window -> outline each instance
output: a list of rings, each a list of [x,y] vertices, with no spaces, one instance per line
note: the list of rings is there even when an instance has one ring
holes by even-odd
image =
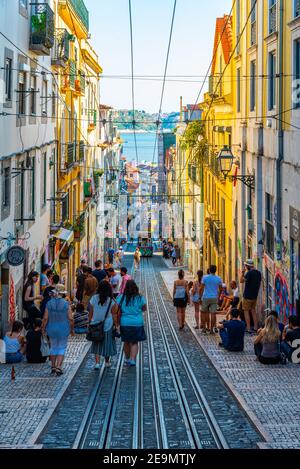
[[[32,75],[31,78],[30,97],[30,114],[35,115],[36,115],[36,99],[37,81],[36,76]]]
[[[295,40],[294,43],[294,76],[295,78],[293,86],[293,94],[292,92],[293,99],[293,103],[292,103],[294,108],[299,108],[300,106],[300,98],[299,94],[300,90],[300,40]]]
[[[42,95],[41,100],[42,112],[42,116],[47,116],[48,100],[48,84],[47,80],[43,80],[42,87]]]
[[[44,152],[42,155],[41,170],[41,206],[44,207],[46,206],[47,198],[47,152]]]
[[[27,185],[26,183],[28,190],[28,216],[29,218],[34,217],[35,211],[35,158],[31,158],[27,157],[27,165],[30,160],[30,170],[26,171],[27,175]]]
[[[269,35],[277,30],[277,0],[269,0]]]
[[[251,0],[251,5],[250,3],[251,9],[251,36],[250,38],[251,46],[255,44],[256,44],[257,27],[256,26],[256,0]]]
[[[300,0],[294,0],[294,5],[295,17],[296,17],[300,16]]]
[[[241,70],[239,67],[237,70],[237,105],[237,111],[238,113],[241,112]]]
[[[273,214],[273,199],[270,194],[266,193],[265,196],[265,249],[268,254],[273,257],[274,253],[274,235]]]
[[[255,60],[250,62],[250,110],[251,112],[255,111],[256,105],[256,62]]]
[[[12,59],[7,57],[5,61],[5,100],[7,101],[11,101],[12,99]]]
[[[18,85],[17,102],[17,106],[18,114],[21,115],[25,115],[26,111],[26,73],[24,72],[19,72],[19,81]]]
[[[269,53],[269,80],[268,97],[269,107],[268,105],[269,110],[273,110],[276,106],[276,57],[275,53],[271,52],[273,53]]]
[[[241,9],[240,0],[237,0],[236,5],[236,39],[237,45],[236,50],[238,56],[240,53],[240,35],[241,17]]]
[[[11,191],[11,175],[10,166],[4,166],[2,170],[1,180],[2,192],[2,201],[1,214],[1,218],[2,220],[9,216],[10,211]]]
[[[28,7],[28,0],[19,0],[19,3],[20,7],[24,8],[25,9],[29,8]]]

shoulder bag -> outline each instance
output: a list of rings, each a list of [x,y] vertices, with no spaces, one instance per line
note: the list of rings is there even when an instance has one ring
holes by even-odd
[[[86,338],[88,341],[97,342],[103,342],[105,334],[104,331],[104,325],[111,307],[112,299],[111,299],[108,306],[104,319],[104,320],[98,323],[93,324],[89,324],[87,333]]]
[[[42,357],[48,357],[50,354],[50,350],[49,343],[48,339],[46,335],[42,335],[41,338],[41,343],[40,350]]]

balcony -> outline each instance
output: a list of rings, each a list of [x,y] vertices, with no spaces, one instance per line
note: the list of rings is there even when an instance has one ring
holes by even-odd
[[[96,128],[97,120],[97,111],[95,110],[90,110],[89,112],[89,116],[88,131],[91,131],[95,129]]]
[[[64,93],[68,91],[75,91],[75,83],[77,72],[76,65],[75,61],[70,59],[69,64],[63,76],[62,81],[62,92]]]
[[[219,162],[216,155],[213,153],[211,153],[209,157],[209,165],[208,163],[209,168],[214,175],[219,178],[221,177],[221,174]]]
[[[54,13],[47,3],[32,3],[31,27],[30,28],[30,42],[29,49],[39,55],[49,56],[52,48],[54,44]]]
[[[74,25],[75,27],[74,34],[80,39],[86,39],[88,35],[89,29],[89,13],[87,9],[83,0],[59,0],[58,2],[59,12],[60,16],[69,27],[70,29],[74,30]]]
[[[197,166],[193,165],[194,164],[189,164],[188,169],[188,175],[191,180],[195,183],[197,184],[199,182],[197,176]]]
[[[60,28],[55,29],[55,35],[54,48],[52,49],[52,53],[51,64],[55,66],[65,68],[69,59],[70,51],[69,42],[70,44],[70,36],[66,29]]]
[[[84,198],[86,199],[90,199],[93,195],[92,183],[91,179],[86,179],[84,182]]]
[[[277,3],[275,3],[270,7],[269,12],[269,34],[271,34],[277,31]]]
[[[73,226],[74,236],[74,241],[76,242],[80,242],[85,236],[85,212],[82,212],[79,216],[75,217],[74,218]]]
[[[210,218],[209,223],[209,225],[210,237],[219,255],[224,254],[225,254],[225,229],[222,225],[221,221],[216,219]]]
[[[216,75],[211,75],[209,78],[209,90],[208,92],[210,97],[215,98],[221,97],[223,94],[223,84],[221,79],[220,81],[220,76]]]
[[[77,95],[79,95],[83,96],[85,93],[85,75],[80,69],[77,76],[77,77],[75,80],[75,91]]]

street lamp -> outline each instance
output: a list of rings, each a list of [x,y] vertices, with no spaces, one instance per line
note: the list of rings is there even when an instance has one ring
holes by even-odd
[[[233,154],[231,150],[228,146],[224,146],[221,150],[217,158],[219,162],[221,172],[226,180],[227,178],[232,181],[240,180],[244,184],[252,190],[256,189],[255,188],[255,175],[239,175],[235,174],[234,176],[228,176],[232,169],[234,158]]]

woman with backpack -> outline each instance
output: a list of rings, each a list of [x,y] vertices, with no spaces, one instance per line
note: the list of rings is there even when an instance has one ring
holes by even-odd
[[[138,287],[134,280],[127,280],[124,293],[116,299],[117,304],[113,308],[113,313],[115,317],[115,323],[117,327],[120,325],[120,329],[121,339],[124,344],[124,351],[126,362],[129,366],[135,366],[139,347],[138,343],[146,340],[146,336],[144,328],[144,322],[143,313],[147,310],[146,301],[144,297],[140,295]]]
[[[203,276],[203,271],[198,269],[197,274],[197,280],[194,281],[192,290],[191,291],[191,299],[194,305],[196,326],[194,326],[195,330],[200,328],[200,305],[201,303],[200,288]]]
[[[92,341],[91,353],[95,354],[95,365],[94,369],[97,370],[100,368],[100,356],[105,357],[105,366],[110,368],[111,364],[110,358],[117,354],[115,341],[113,337],[113,320],[112,316],[113,296],[112,288],[109,282],[102,280],[99,284],[97,293],[91,297],[89,305],[89,324],[91,325],[104,322],[104,336],[102,341]]]

